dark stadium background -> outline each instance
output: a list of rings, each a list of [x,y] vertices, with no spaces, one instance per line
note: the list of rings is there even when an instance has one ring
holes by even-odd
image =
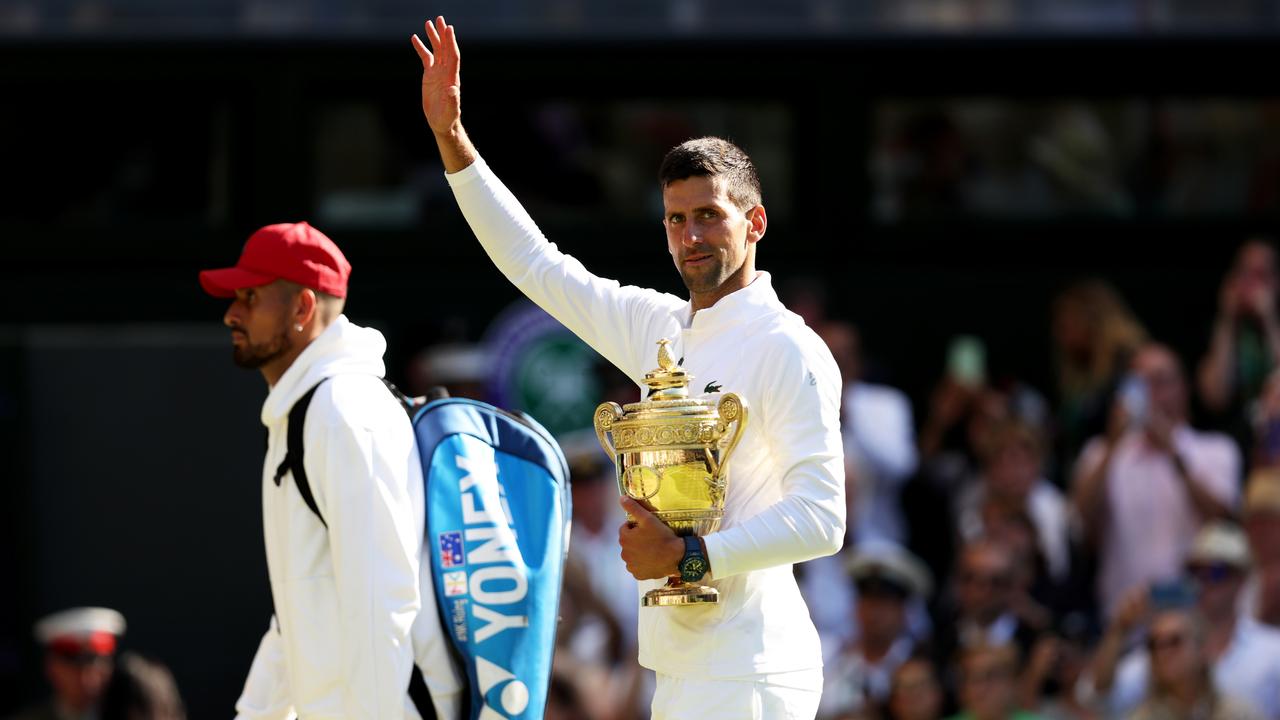
[[[990,99],[1027,112],[1068,100],[1094,106],[1223,103],[1258,109],[1269,145],[1204,150],[1232,155],[1275,154],[1280,108],[1274,65],[1280,3],[1170,4],[1168,19],[1146,18],[1143,3],[1097,3],[1098,19],[1058,23],[1050,13],[958,27],[888,21],[851,3],[581,3],[296,4],[285,19],[244,21],[251,3],[164,6],[139,0],[41,5],[0,0],[0,309],[0,712],[45,693],[30,623],[46,612],[81,603],[118,607],[131,623],[124,645],[158,656],[173,668],[193,719],[227,716],[270,612],[260,527],[258,407],[265,390],[257,375],[232,368],[220,322],[223,304],[200,293],[197,270],[232,263],[249,232],[266,223],[310,218],[344,248],[354,267],[348,315],[387,333],[391,378],[403,380],[412,354],[440,339],[474,339],[516,295],[480,252],[449,196],[418,102],[420,66],[407,41],[425,16],[442,12],[456,24],[463,49],[464,118],[476,145],[554,240],[600,274],[680,293],[665,250],[651,189],[662,150],[689,134],[728,134],[760,161],[771,222],[758,262],[785,284],[824,285],[828,314],[857,321],[878,377],[905,389],[919,408],[942,371],[947,343],[959,331],[985,338],[993,373],[1016,372],[1046,393],[1051,389],[1049,306],[1053,294],[1074,276],[1099,273],[1119,287],[1151,331],[1194,362],[1205,346],[1220,279],[1238,242],[1280,220],[1280,195],[1187,212],[1160,202],[1160,163],[1169,149],[1150,139],[1122,173],[1133,203],[1124,213],[1058,211],[1007,216],[944,205],[884,216],[875,206],[877,119],[888,108]],[[606,166],[640,191],[630,198],[608,197],[596,172]],[[344,147],[373,123],[378,145]]]

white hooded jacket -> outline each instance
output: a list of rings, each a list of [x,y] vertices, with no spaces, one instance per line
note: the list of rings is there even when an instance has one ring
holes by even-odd
[[[264,536],[275,616],[262,640],[236,708],[240,718],[398,718],[418,718],[406,691],[415,659],[423,671],[441,719],[455,717],[461,684],[450,662],[435,606],[427,555],[423,554],[424,504],[421,468],[412,428],[403,409],[383,384],[385,340],[377,330],[355,326],[343,315],[306,348],[270,391],[260,416],[269,433],[262,474]],[[277,485],[273,477],[286,454],[288,414],[298,399],[322,381],[307,410],[304,437],[304,464],[314,499],[328,527],[306,506],[290,472]]]

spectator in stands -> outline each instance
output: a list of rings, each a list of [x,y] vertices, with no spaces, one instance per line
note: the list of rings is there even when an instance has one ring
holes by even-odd
[[[981,479],[961,489],[956,500],[956,526],[962,538],[971,539],[984,534],[983,518],[989,509],[998,513],[1025,512],[1033,522],[1038,550],[1045,560],[1050,577],[1056,582],[1065,582],[1070,570],[1070,526],[1069,505],[1059,490],[1042,477],[1043,446],[1040,438],[1030,426],[1016,419],[999,423],[991,429]]]
[[[45,703],[29,708],[15,716],[12,720],[63,720],[69,718],[92,718],[98,715],[104,692],[112,676],[114,658],[119,637],[123,635],[126,625],[123,616],[115,610],[97,607],[83,607],[66,610],[44,617],[35,625],[35,636],[45,650],[45,673],[54,695]]]
[[[1088,442],[1077,464],[1072,491],[1077,511],[1099,555],[1098,601],[1106,617],[1111,617],[1126,589],[1156,581],[1176,579],[1181,573],[1183,559],[1198,528],[1207,520],[1227,516],[1236,505],[1240,472],[1240,454],[1234,442],[1225,435],[1195,431],[1189,426],[1187,390],[1178,358],[1169,348],[1155,343],[1144,345],[1131,360],[1135,387],[1141,388],[1141,408],[1121,399],[1114,404],[1107,433]]]
[[[1242,615],[1255,619],[1280,630],[1280,468],[1264,468],[1252,472],[1246,487],[1243,513],[1244,527],[1248,537],[1253,561],[1252,571],[1241,593],[1240,606]]]
[[[570,468],[573,518],[557,634],[556,666],[566,671],[566,678],[578,691],[577,706],[597,720],[631,720],[647,716],[648,704],[641,699],[652,696],[650,674],[643,673],[636,659],[637,585],[620,558],[616,532],[625,515],[617,503],[618,487],[613,463],[602,450],[592,430],[564,434],[558,439]]]
[[[880,716],[889,699],[895,671],[918,651],[920,644],[909,629],[908,618],[909,602],[914,599],[928,598],[932,587],[930,573],[922,561],[900,547],[883,542],[866,544],[852,557],[848,570],[857,588],[856,623],[859,631],[856,639],[847,642],[834,656],[825,659],[824,689],[818,716],[822,718],[840,718],[850,716]]]
[[[811,560],[797,567],[797,577],[825,647],[839,647],[853,639],[856,629],[849,621],[855,598],[846,571],[853,544],[860,542],[888,542],[898,545],[906,543],[907,525],[903,512],[902,488],[917,468],[917,452],[911,407],[907,396],[893,387],[864,381],[860,336],[856,327],[847,322],[827,320],[815,326],[835,358],[842,376],[841,427],[845,459],[845,479],[848,525],[844,552]]]
[[[1226,522],[1214,522],[1199,532],[1187,559],[1188,588],[1194,588],[1194,612],[1189,602],[1170,597],[1164,588],[1135,590],[1127,597],[1094,657],[1091,678],[1083,684],[1083,694],[1096,696],[1099,707],[1112,716],[1128,714],[1145,701],[1151,701],[1157,688],[1178,680],[1174,675],[1159,676],[1180,659],[1170,660],[1161,654],[1160,629],[1161,616],[1170,612],[1182,616],[1179,622],[1194,620],[1197,655],[1212,672],[1212,686],[1259,716],[1272,720],[1280,719],[1280,634],[1238,613],[1238,599],[1251,559],[1243,530]],[[1151,627],[1151,644],[1146,648],[1137,648],[1122,656],[1124,644],[1153,605],[1157,611]]]
[[[916,470],[918,460],[910,402],[903,392],[889,386],[867,382],[863,379],[860,335],[856,327],[846,322],[830,321],[818,326],[819,335],[828,345],[840,369],[843,380],[841,428],[844,442],[846,467],[846,496],[851,507],[849,529],[852,541],[875,539],[903,543],[906,538],[900,495],[901,486]]]
[[[1252,404],[1248,413],[1251,430],[1248,447],[1252,447],[1248,454],[1252,468],[1280,467],[1280,369],[1272,371],[1267,377],[1260,394]]]
[[[624,630],[626,646],[634,648],[638,607],[635,582],[619,556],[617,528],[623,521],[625,516],[618,504],[619,491],[614,463],[604,453],[593,431],[589,429],[563,435],[558,439],[570,468],[573,517],[568,562],[584,569],[584,576],[594,594],[601,599]]]
[[[1106,424],[1108,402],[1120,377],[1124,374],[1132,355],[1146,339],[1146,331],[1114,288],[1102,280],[1088,279],[1074,283],[1061,292],[1054,301],[1052,311],[1052,329],[1059,410],[1060,452],[1058,456],[1069,463],[1089,437],[1102,432]]]
[[[983,537],[1003,547],[1013,559],[1012,608],[1015,614],[1031,627],[1046,628],[1053,624],[1054,608],[1073,609],[1070,601],[1077,599],[1064,592],[1064,588],[1053,581],[1048,571],[1048,565],[1038,545],[1036,526],[1025,510],[986,504],[984,508],[980,523],[984,529]]]
[[[415,356],[408,369],[408,384],[405,390],[412,396],[427,396],[436,388],[444,388],[450,396],[485,400],[490,375],[491,359],[483,345],[457,342],[451,342],[426,347]]]
[[[1033,720],[1036,716],[1018,708],[1019,649],[1012,643],[991,644],[984,641],[962,648],[958,657],[959,668],[961,712],[950,720]]]
[[[892,720],[938,720],[941,716],[943,700],[942,689],[932,662],[927,656],[917,655],[898,667],[893,676],[887,716]]]
[[[110,682],[104,694],[100,720],[186,720],[186,714],[176,683],[170,670],[163,664],[132,652],[125,652],[120,655]]]
[[[1221,285],[1217,315],[1213,327],[1210,347],[1199,368],[1198,387],[1203,404],[1223,421],[1223,426],[1242,443],[1249,443],[1251,436],[1250,404],[1261,394],[1264,383],[1280,357],[1280,315],[1277,311],[1277,296],[1280,286],[1275,249],[1267,239],[1255,238],[1244,243],[1237,252],[1233,264]]]
[[[1034,646],[1021,679],[1021,706],[1034,711],[1046,720],[1098,720],[1099,715],[1094,708],[1080,701],[1075,692],[1077,682],[1087,667],[1094,637],[1091,624],[1083,613],[1075,612],[1065,615],[1054,633],[1041,636]]]
[[[905,489],[903,495],[909,530],[909,548],[927,562],[937,578],[949,578],[951,565],[957,554],[955,540],[957,535],[952,512],[957,494],[977,480],[991,428],[1013,416],[1013,408],[1008,395],[984,385],[973,385],[960,382],[949,374],[937,384],[919,436],[920,456],[920,473]]]
[[[1043,619],[1021,617],[1017,609],[1028,605],[1017,598],[1015,583],[1015,557],[1010,548],[988,536],[965,543],[958,558],[953,597],[944,602],[935,625],[935,654],[939,667],[944,667],[963,650],[968,647],[1015,645],[1018,655],[1026,657],[1039,633],[1047,628],[1034,624]],[[948,686],[959,688],[952,675],[943,677]]]
[[[1215,686],[1205,651],[1202,620],[1194,611],[1171,609],[1159,613],[1153,618],[1147,644],[1150,655],[1151,679],[1149,690],[1141,705],[1128,717],[1132,720],[1164,720],[1168,718],[1203,718],[1207,720],[1256,720],[1260,715],[1232,698],[1221,693]]]

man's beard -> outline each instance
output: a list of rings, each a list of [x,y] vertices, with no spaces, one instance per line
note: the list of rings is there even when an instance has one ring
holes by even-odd
[[[233,346],[233,362],[239,367],[247,369],[257,369],[277,358],[281,357],[292,349],[292,342],[287,332],[282,331],[269,341],[264,343],[254,344],[246,343],[240,346]]]
[[[682,280],[687,290],[691,293],[704,293],[716,291],[728,277],[724,271],[724,265],[720,258],[712,256],[708,266],[688,271],[683,265],[679,268]]]

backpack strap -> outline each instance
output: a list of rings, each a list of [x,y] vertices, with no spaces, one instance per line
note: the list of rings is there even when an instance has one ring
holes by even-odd
[[[439,720],[436,711],[423,675],[415,660],[411,673],[408,695],[415,708],[423,720]]]
[[[313,396],[324,380],[321,380],[301,397],[290,410],[288,418],[286,455],[278,467],[274,479],[276,485],[280,486],[285,473],[291,473],[302,499],[323,525],[327,528],[327,524],[318,507],[308,481],[304,465],[304,451],[303,436],[306,414]]]

